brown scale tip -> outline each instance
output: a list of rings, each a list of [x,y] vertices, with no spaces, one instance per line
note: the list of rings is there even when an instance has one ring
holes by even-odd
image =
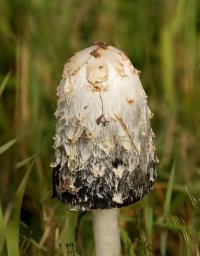
[[[96,49],[91,52],[90,51],[90,55],[94,56],[96,58],[100,57],[102,55],[98,52],[99,48]]]
[[[107,49],[108,45],[104,42],[97,42],[93,44],[96,45],[100,47],[100,48]]]
[[[98,42],[93,44],[99,47],[97,48],[92,51],[91,51],[90,55],[94,56],[95,58],[99,58],[101,55],[99,51],[99,49],[103,49],[106,50],[108,46],[105,42]]]

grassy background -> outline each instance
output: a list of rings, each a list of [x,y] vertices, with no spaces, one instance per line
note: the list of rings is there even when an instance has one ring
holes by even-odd
[[[21,255],[74,255],[70,252],[70,243],[74,243],[74,232],[78,214],[68,211],[66,206],[51,197],[51,170],[49,165],[53,158],[52,146],[55,123],[54,113],[56,108],[56,88],[60,80],[64,63],[73,53],[98,41],[104,41],[125,51],[132,61],[135,67],[142,71],[141,81],[148,95],[150,108],[155,114],[152,125],[156,135],[155,141],[160,162],[158,166],[158,177],[154,192],[136,204],[120,210],[120,225],[123,250],[123,255],[152,255],[187,256],[200,255],[200,89],[200,2],[196,0],[123,0],[61,0],[57,1],[39,0],[0,0],[0,7],[0,196],[0,255],[16,256]],[[93,256],[92,217],[90,212],[82,217],[77,238],[78,252],[81,256]]]

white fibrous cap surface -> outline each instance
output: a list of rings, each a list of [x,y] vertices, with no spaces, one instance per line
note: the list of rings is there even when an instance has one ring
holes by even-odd
[[[156,176],[155,164],[156,160],[155,150],[152,139],[153,135],[150,124],[151,113],[147,104],[147,98],[139,78],[139,73],[134,67],[126,55],[120,50],[102,43],[98,43],[75,54],[65,65],[62,79],[57,89],[58,103],[55,114],[57,121],[54,147],[55,151],[55,162],[51,165],[54,169],[53,184],[54,196],[68,204],[70,208],[81,210],[114,208],[124,206],[136,202],[151,190]]]

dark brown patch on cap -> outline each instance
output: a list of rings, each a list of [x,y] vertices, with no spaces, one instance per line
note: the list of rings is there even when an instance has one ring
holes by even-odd
[[[129,98],[131,99],[126,99],[128,104],[131,105],[134,103],[134,99]]]
[[[101,116],[97,118],[96,123],[99,125],[101,123],[104,125],[102,126],[106,126],[110,123],[109,122],[105,117],[103,114]]]
[[[97,84],[90,83],[88,86],[91,90],[91,91],[96,92],[101,92],[102,90],[101,86]]]
[[[97,48],[91,52],[90,51],[90,55],[94,56],[96,58],[100,57],[102,55],[98,52],[99,48]]]
[[[104,91],[105,93],[108,89],[107,86],[108,85],[97,81],[94,83],[89,83],[88,88],[93,92],[99,92]]]
[[[108,47],[108,45],[104,42],[96,42],[98,43],[93,44],[99,47],[95,49],[90,53],[90,54],[96,58],[100,57],[102,55],[99,53],[99,49],[104,49],[105,51]]]
[[[107,49],[108,45],[104,42],[98,42],[93,45],[96,45],[103,49]]]

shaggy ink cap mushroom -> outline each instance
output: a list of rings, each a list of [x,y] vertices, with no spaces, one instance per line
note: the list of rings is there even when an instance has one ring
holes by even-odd
[[[155,149],[153,143],[153,134],[150,123],[151,113],[147,104],[147,97],[140,82],[138,70],[134,68],[130,60],[121,50],[103,43],[98,43],[75,54],[65,65],[62,79],[57,89],[58,102],[55,114],[57,121],[55,138],[54,136],[55,162],[51,165],[53,169],[53,196],[68,204],[70,209],[83,210],[117,208],[131,204],[139,200],[151,190],[156,176],[155,166],[156,162]]]

